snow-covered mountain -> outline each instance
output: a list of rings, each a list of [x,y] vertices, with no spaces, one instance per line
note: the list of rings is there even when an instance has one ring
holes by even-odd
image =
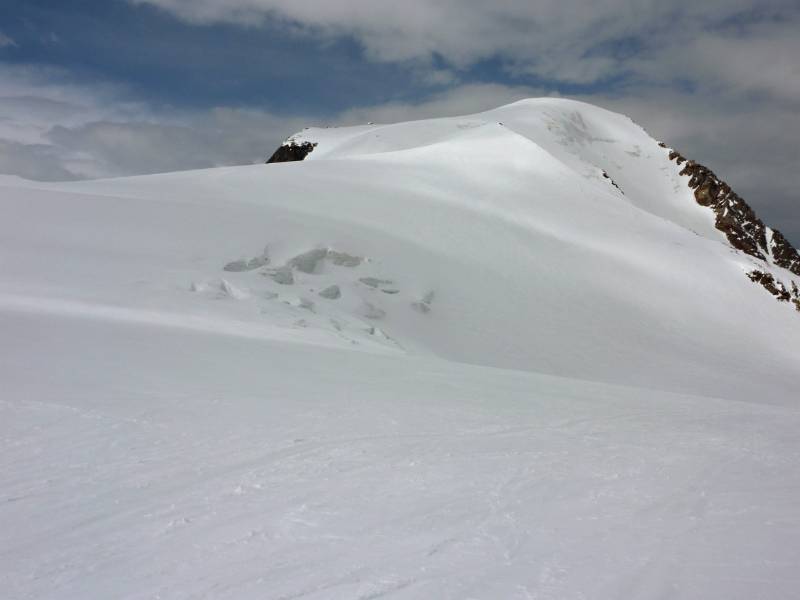
[[[291,137],[268,164],[59,185],[0,178],[0,320],[3,334],[0,499],[0,584],[14,598],[790,598],[800,562],[800,412],[796,394],[800,364],[800,256],[709,170],[659,143],[626,117],[575,101],[537,98],[466,117],[333,129],[308,129]]]

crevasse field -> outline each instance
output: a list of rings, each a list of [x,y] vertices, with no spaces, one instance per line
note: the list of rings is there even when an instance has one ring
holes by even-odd
[[[303,131],[295,138],[319,143],[306,161],[59,184],[0,178],[0,597],[14,599],[524,599],[792,599],[800,588],[800,315],[787,303],[780,303],[744,275],[762,263],[731,248],[658,143],[626,117],[577,102],[542,98],[470,116],[389,125]]]

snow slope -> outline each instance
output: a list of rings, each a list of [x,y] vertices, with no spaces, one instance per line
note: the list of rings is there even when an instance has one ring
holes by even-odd
[[[800,364],[798,313],[746,279],[756,260],[731,248],[656,142],[627,118],[582,103],[542,98],[467,117],[358,128],[305,130],[295,138],[319,143],[306,161],[63,184],[0,179],[0,329],[4,343],[0,403],[0,585],[11,598],[792,598],[800,565],[800,415],[795,394]]]

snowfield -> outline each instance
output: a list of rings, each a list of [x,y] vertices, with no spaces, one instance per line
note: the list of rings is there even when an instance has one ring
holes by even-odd
[[[744,274],[764,264],[731,248],[656,141],[624,116],[568,100],[542,99],[521,102],[469,117],[300,132],[295,139],[319,144],[304,162],[226,168],[109,180],[48,184],[0,178],[0,340],[0,591],[3,598],[514,599],[788,599],[797,597],[800,574],[800,316],[789,303],[779,303]],[[768,267],[789,282],[791,273]]]

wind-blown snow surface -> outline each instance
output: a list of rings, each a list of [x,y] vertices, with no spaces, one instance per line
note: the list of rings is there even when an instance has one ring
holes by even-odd
[[[320,143],[307,161],[47,186],[10,178],[0,180],[0,330],[4,346],[0,370],[0,586],[10,598],[793,598],[800,583],[800,413],[795,395],[800,363],[798,314],[744,277],[756,261],[730,248],[658,144],[626,118],[581,103],[538,99],[463,118],[335,130],[307,130],[299,137]],[[222,269],[239,258],[261,265],[251,270]]]

